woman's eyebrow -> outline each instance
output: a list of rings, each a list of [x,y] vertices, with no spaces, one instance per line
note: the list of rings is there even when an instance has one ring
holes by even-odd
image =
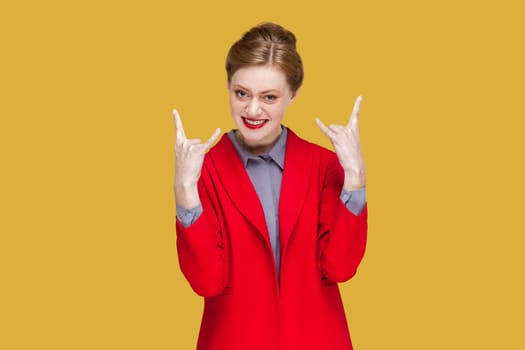
[[[239,84],[235,84],[234,88],[235,87],[240,88],[246,91],[251,92],[252,92],[251,90]],[[271,92],[280,92],[276,89],[268,89],[270,90],[266,90],[262,92],[261,93],[261,94],[265,94]]]

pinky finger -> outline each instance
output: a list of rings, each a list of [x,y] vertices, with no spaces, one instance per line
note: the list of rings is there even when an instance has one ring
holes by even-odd
[[[204,145],[204,151],[206,152],[213,144],[217,139],[220,133],[220,128],[217,128],[213,135],[208,140]]]
[[[317,118],[315,119],[316,123],[322,132],[331,139],[335,136],[333,131],[328,128],[319,118]]]

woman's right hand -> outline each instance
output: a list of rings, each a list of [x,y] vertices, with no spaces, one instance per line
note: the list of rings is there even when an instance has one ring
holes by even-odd
[[[205,154],[217,139],[220,133],[219,127],[206,143],[202,144],[200,139],[187,139],[184,130],[181,119],[176,109],[173,111],[176,130],[175,155],[175,200],[178,205],[188,209],[197,207],[200,203],[197,186],[200,176]]]

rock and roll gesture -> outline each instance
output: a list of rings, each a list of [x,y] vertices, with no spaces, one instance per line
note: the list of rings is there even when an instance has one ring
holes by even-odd
[[[360,95],[356,100],[348,124],[345,126],[333,124],[327,127],[316,117],[316,123],[321,130],[330,140],[332,144],[345,173],[344,186],[344,190],[356,190],[364,187],[366,182],[366,174],[363,156],[362,155],[358,125],[358,119],[362,98]]]
[[[205,143],[201,143],[201,139],[188,139],[185,134],[181,119],[177,110],[173,110],[176,131],[175,154],[175,200],[181,206],[188,209],[193,208],[199,205],[200,201],[197,188],[197,184],[200,176],[205,154],[217,139],[220,133],[219,127]]]

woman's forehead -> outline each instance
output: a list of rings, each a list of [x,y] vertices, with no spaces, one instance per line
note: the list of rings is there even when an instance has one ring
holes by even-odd
[[[273,66],[266,65],[264,66],[255,66],[243,67],[236,71],[232,77],[231,84],[239,86],[254,92],[262,92],[272,90],[285,90],[289,88],[287,83],[285,74],[279,69]]]

